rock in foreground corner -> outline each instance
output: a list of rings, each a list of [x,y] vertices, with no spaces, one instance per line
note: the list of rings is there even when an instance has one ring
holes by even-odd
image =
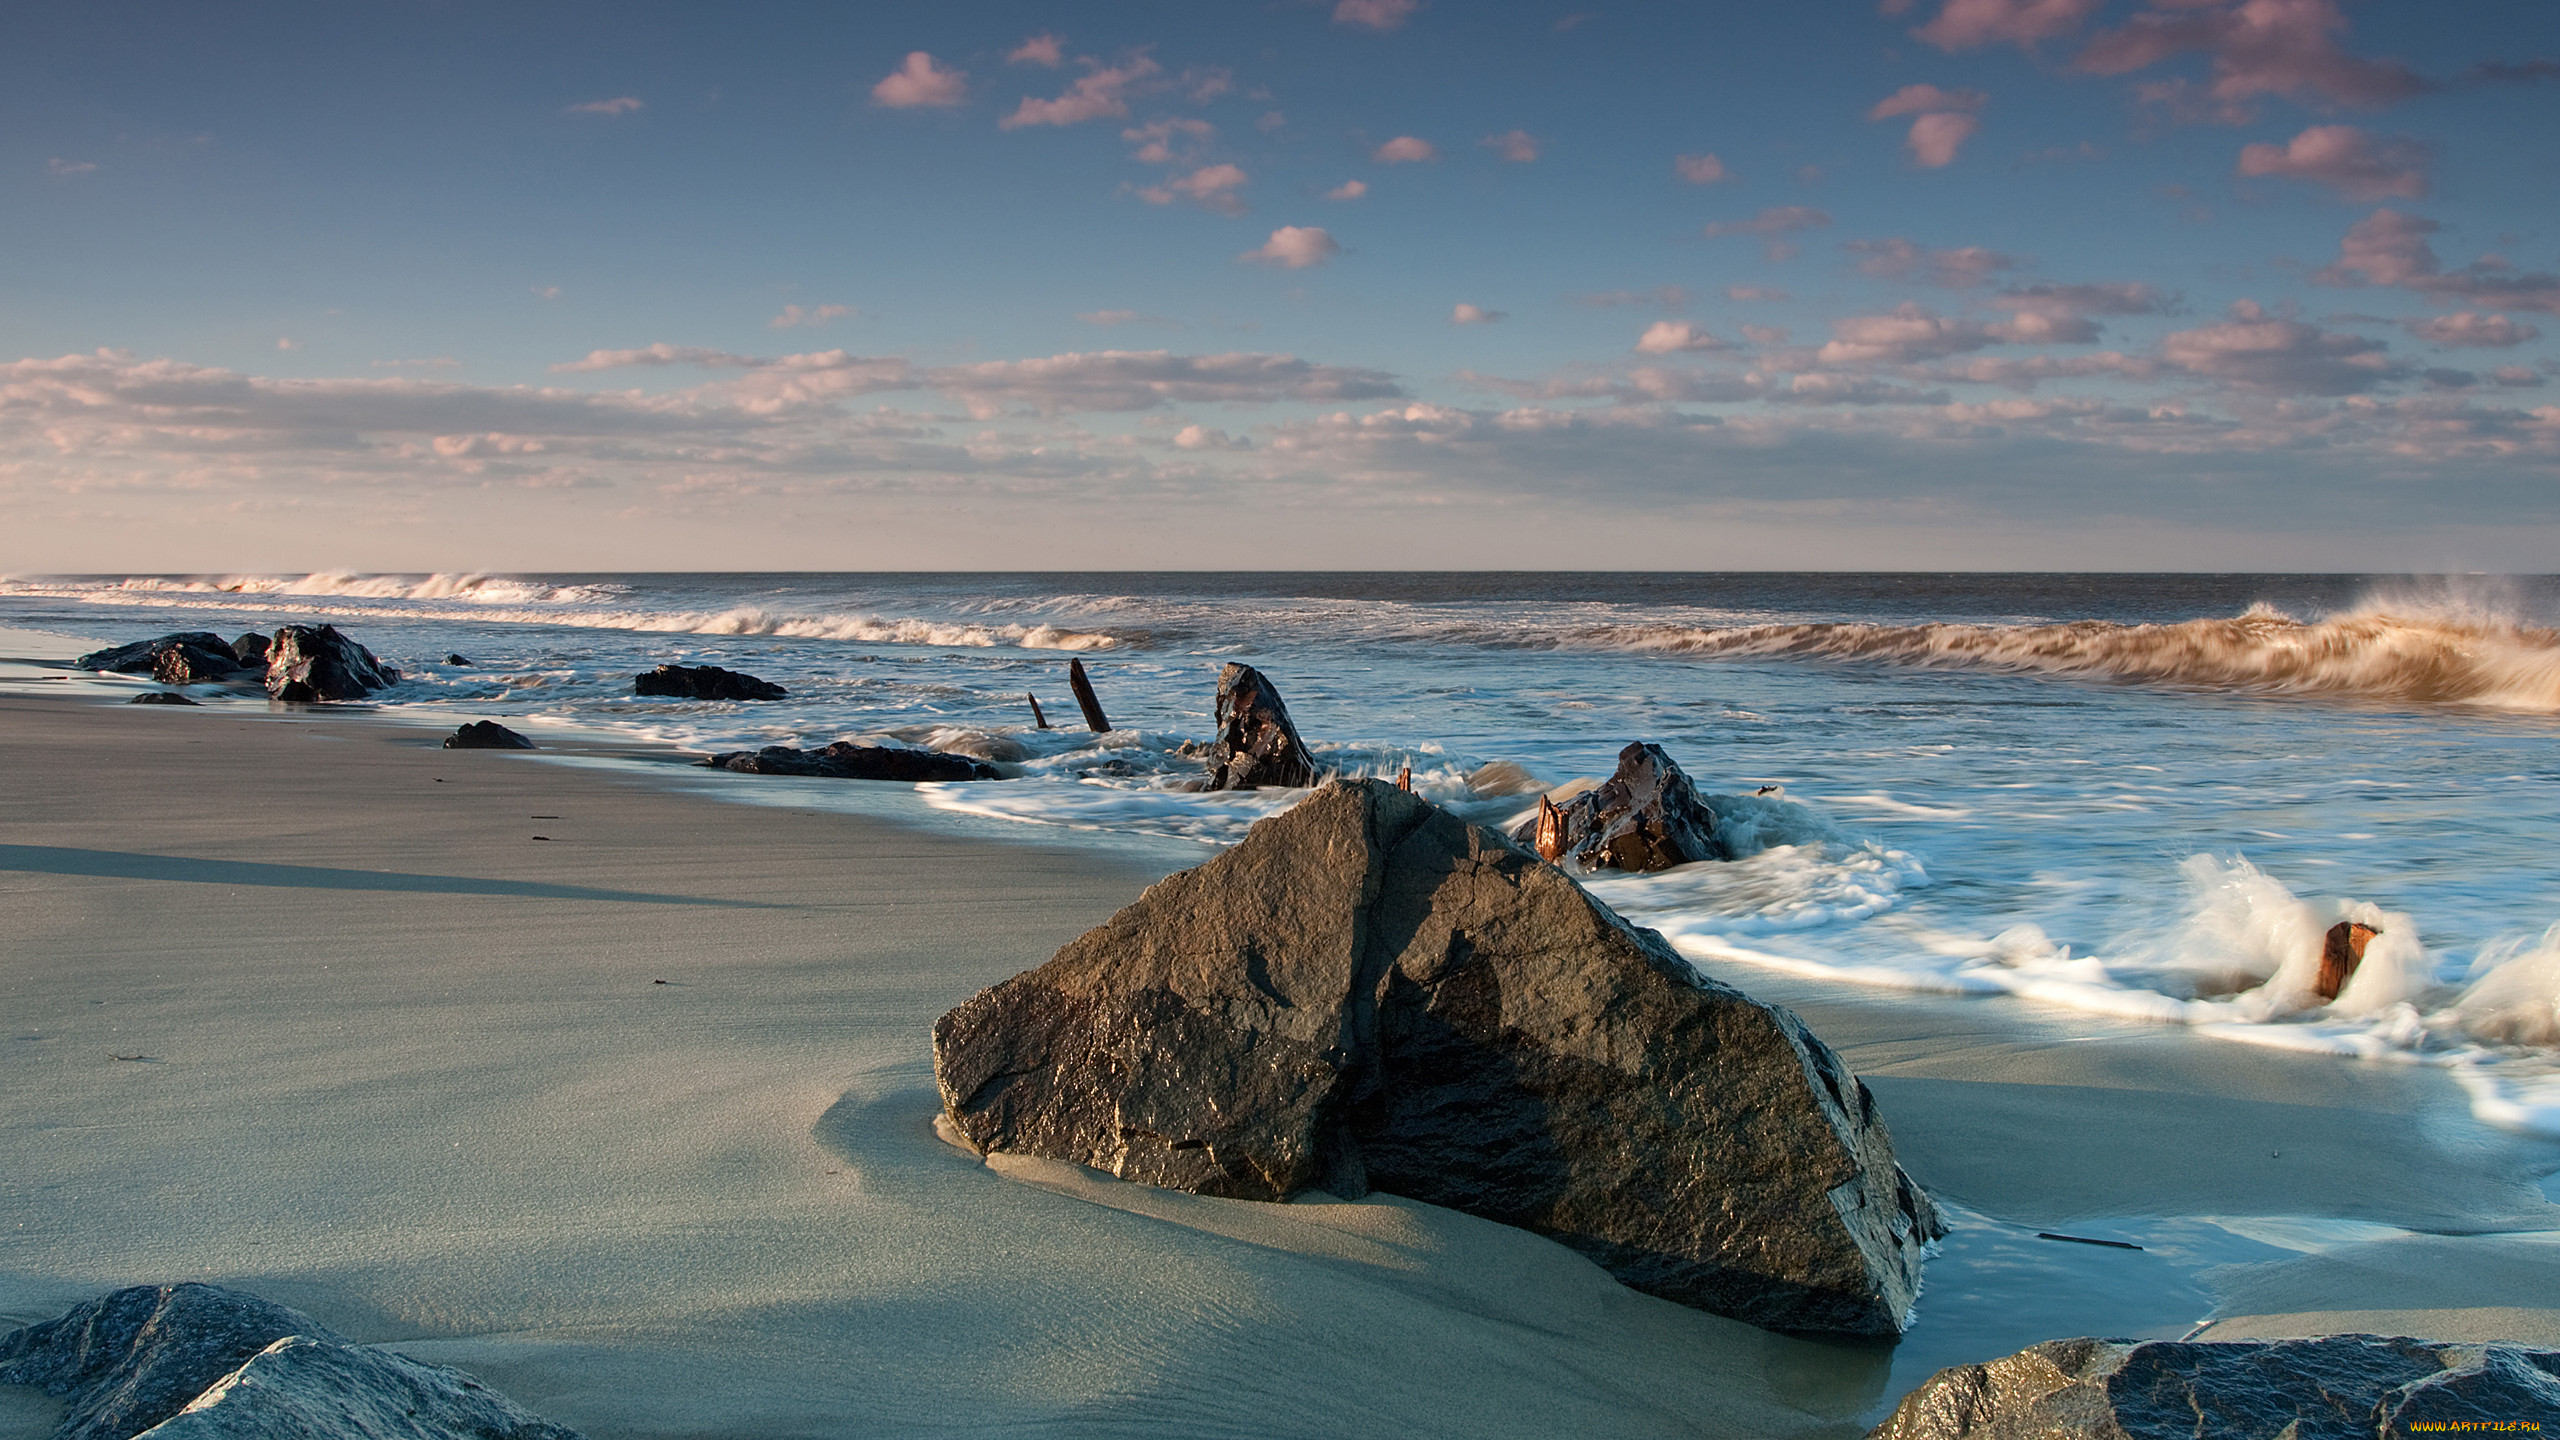
[[[2291,1340],[2201,1343],[2080,1339],[2045,1342],[1996,1361],[1945,1368],[1907,1396],[1869,1440],[2192,1440],[2373,1440],[2422,1433],[2521,1433],[2560,1425],[2560,1351],[2350,1334]]]
[[[1775,1329],[1898,1334],[1917,1290],[1923,1245],[1943,1231],[1930,1200],[1898,1168],[1871,1093],[1793,1014],[1697,976],[1654,932],[1630,926],[1551,865],[1382,781],[1332,782],[1206,865],[1169,877],[1041,967],[978,995],[936,1024],[936,1074],[950,1121],[977,1147],[1081,1162],[1131,1180],[1223,1197],[1276,1200],[1310,1187],[1354,1197],[1374,1188],[1526,1228],[1575,1248],[1636,1289]]]

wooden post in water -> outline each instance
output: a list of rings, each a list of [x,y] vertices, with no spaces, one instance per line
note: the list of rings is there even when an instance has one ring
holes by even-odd
[[[2330,929],[2324,937],[2321,965],[2315,985],[2316,993],[2324,1000],[2334,1001],[2360,965],[2370,941],[2380,931],[2357,922],[2341,921]]]
[[[1055,728],[1046,719],[1036,695],[1027,692],[1026,697],[1034,716],[1037,729],[1047,731]]]
[[[1413,790],[1411,765],[1408,760],[1402,767],[1397,783],[1397,789],[1409,793]]]
[[[1552,863],[1557,862],[1564,852],[1566,842],[1564,811],[1545,796],[1541,794],[1533,845],[1540,857]]]
[[[1080,659],[1070,659],[1069,683],[1089,729],[1097,733],[1108,732],[1112,727],[1102,708]]]

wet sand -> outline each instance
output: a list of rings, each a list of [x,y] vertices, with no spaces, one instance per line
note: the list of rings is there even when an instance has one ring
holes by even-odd
[[[2221,1304],[2211,1335],[2354,1328],[2560,1343],[2560,1210],[2537,1184],[2560,1150],[2480,1128],[2440,1072],[2268,1052],[2015,1005],[1828,992],[1736,968],[1726,978],[1796,1008],[1872,1082],[1909,1170],[1961,1213],[1900,1348],[1787,1339],[1635,1294],[1548,1241],[1391,1197],[1264,1206],[1149,1191],[1042,1161],[983,1164],[934,1138],[929,1024],[978,989],[1038,963],[1156,877],[1093,851],[976,842],[835,813],[725,804],[624,771],[436,747],[436,735],[354,715],[314,719],[0,697],[0,1276],[0,1322],[44,1319],[111,1286],[194,1278],[298,1305],[348,1336],[470,1369],[529,1408],[593,1436],[1044,1435],[1852,1436],[1928,1369],[2068,1333],[2179,1333]],[[0,1440],[46,1432],[50,1402],[0,1386]],[[2039,1227],[2150,1242],[2134,1253],[2036,1240]]]

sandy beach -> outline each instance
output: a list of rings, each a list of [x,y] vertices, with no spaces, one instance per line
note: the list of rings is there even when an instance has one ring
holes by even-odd
[[[1796,1009],[1871,1082],[1907,1169],[1958,1216],[1900,1348],[1793,1340],[1633,1293],[1554,1243],[1395,1197],[1264,1205],[1155,1192],[1042,1161],[984,1164],[935,1138],[929,1024],[979,989],[1038,963],[1156,877],[1090,851],[971,841],[818,810],[724,804],[623,769],[437,748],[437,733],[370,720],[0,697],[0,1317],[24,1324],[123,1284],[203,1279],[303,1308],[350,1337],[470,1370],[533,1410],[594,1437],[1060,1435],[1855,1436],[1927,1370],[2059,1335],[2181,1332],[2211,1314],[2207,1337],[2369,1330],[2560,1345],[2559,1147],[2482,1128],[2442,1071],[2264,1051],[2011,1003],[1845,994],[1736,967],[1723,978]],[[0,1440],[47,1433],[55,1402],[0,1386]],[[2038,1228],[2146,1243],[2140,1253],[2037,1240]]]

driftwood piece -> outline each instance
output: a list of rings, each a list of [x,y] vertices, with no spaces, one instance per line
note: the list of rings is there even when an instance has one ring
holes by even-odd
[[[1113,728],[1104,712],[1080,659],[1070,659],[1069,682],[1089,729],[1096,733],[1106,733]]]
[[[2314,988],[2322,1000],[2334,1001],[2361,963],[2370,940],[2381,932],[2358,922],[2342,921],[2329,929],[2324,938],[2320,969]]]
[[[1035,719],[1037,729],[1046,731],[1055,729],[1047,720],[1036,695],[1026,692],[1026,697]]]

